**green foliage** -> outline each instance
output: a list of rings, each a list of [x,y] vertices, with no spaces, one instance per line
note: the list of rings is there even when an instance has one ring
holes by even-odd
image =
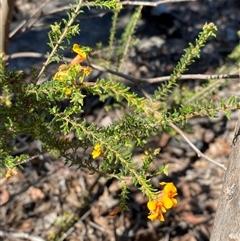
[[[133,38],[135,30],[137,23],[141,16],[141,13],[143,6],[138,6],[135,11],[132,15],[130,20],[128,24],[125,28],[125,30],[120,41],[120,44],[121,48],[119,48],[118,53],[119,62],[118,67],[118,71],[121,71],[125,60],[126,60],[128,51],[133,44],[134,43]]]
[[[215,37],[216,36],[217,28],[213,23],[208,24],[206,23],[203,27],[203,31],[200,32],[199,35],[195,41],[195,45],[194,45],[190,43],[188,48],[184,50],[185,54],[182,56],[174,70],[166,84],[165,84],[157,90],[156,90],[154,95],[155,99],[162,99],[166,96],[171,93],[173,86],[174,88],[177,84],[177,78],[178,80],[185,71],[186,71],[188,66],[192,64],[195,60],[196,58],[200,58],[200,53],[202,46],[203,48],[206,42],[211,36]]]
[[[82,3],[82,6],[93,7],[98,7],[102,9],[103,8],[111,9],[115,9],[115,10],[122,7],[120,6],[122,5],[118,4],[118,1],[116,0],[94,0],[96,1],[92,1],[89,3]]]
[[[200,57],[201,49],[209,38],[216,35],[217,28],[213,23],[205,24],[194,44],[190,44],[174,70],[168,81],[160,86],[152,96],[141,97],[115,78],[109,78],[99,79],[95,82],[86,82],[87,69],[79,64],[65,64],[52,79],[46,82],[38,83],[39,79],[44,75],[46,68],[51,62],[58,62],[64,57],[57,52],[71,47],[69,43],[72,37],[79,33],[81,28],[79,24],[73,25],[76,16],[83,13],[82,7],[87,5],[81,1],[68,13],[68,18],[56,23],[52,24],[49,34],[49,45],[52,49],[40,72],[32,68],[32,82],[26,85],[22,71],[8,71],[1,56],[0,61],[0,103],[1,107],[0,124],[0,166],[9,169],[14,169],[26,159],[26,155],[21,155],[17,157],[12,156],[12,149],[9,144],[18,133],[27,133],[43,142],[43,151],[52,151],[65,158],[66,162],[76,165],[80,168],[86,168],[93,172],[97,172],[103,175],[116,178],[122,182],[121,200],[120,205],[123,210],[127,208],[127,202],[128,186],[125,178],[130,178],[135,185],[151,200],[155,198],[158,193],[156,189],[152,186],[150,177],[154,175],[167,174],[168,165],[161,167],[157,170],[151,170],[151,163],[160,152],[160,148],[152,149],[148,146],[148,137],[154,136],[172,123],[185,123],[192,118],[205,115],[214,117],[219,112],[225,112],[228,117],[232,109],[240,108],[239,97],[233,96],[228,99],[223,99],[207,101],[200,97],[195,99],[196,91],[192,96],[188,89],[183,89],[182,98],[176,95],[175,90],[178,86],[177,81],[195,59]],[[136,8],[119,42],[115,42],[116,26],[121,6],[116,0],[102,1],[98,0],[89,2],[88,8],[95,7],[112,9],[114,13],[112,27],[110,32],[109,49],[106,67],[115,65],[119,71],[124,67],[130,49],[134,43],[134,33],[141,14],[142,6]],[[100,127],[83,119],[85,99],[92,95],[98,96],[100,101],[104,102],[111,97],[126,110],[119,119],[107,127]],[[137,162],[133,162],[132,157],[135,147],[141,148],[144,154],[142,159]],[[91,154],[91,150],[99,144],[101,148],[99,156],[103,161],[96,162]],[[68,100],[69,105],[63,109],[58,105],[64,100]],[[117,50],[117,63],[112,63],[115,47]],[[64,137],[70,133],[74,133],[74,137],[71,141]],[[91,49],[86,45],[82,50],[86,55]],[[189,98],[195,98],[190,102],[185,102]],[[169,100],[174,103],[171,107],[168,103]],[[79,155],[80,151],[86,155]],[[205,91],[203,86],[201,91]]]

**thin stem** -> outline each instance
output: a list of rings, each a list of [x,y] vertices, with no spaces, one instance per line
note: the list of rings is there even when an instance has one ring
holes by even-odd
[[[132,5],[139,6],[137,5],[146,6],[150,6],[155,7],[161,4],[169,3],[184,2],[189,1],[189,2],[191,1],[192,2],[197,0],[161,0],[156,2],[144,1],[124,1],[120,3],[123,5]]]
[[[25,239],[33,241],[45,241],[45,239],[42,239],[42,238],[38,236],[30,235],[28,233],[18,232],[19,233],[15,232],[5,232],[0,230],[0,237],[10,237],[17,240],[18,239]]]
[[[45,63],[44,63],[42,68],[37,77],[36,81],[38,81],[41,76],[45,70],[51,59],[59,47],[61,43],[65,37],[69,29],[73,23],[81,7],[82,1],[83,0],[80,0],[73,14],[72,13],[72,18],[70,19],[63,32],[55,46],[52,50],[48,58]]]
[[[135,83],[143,82],[147,82],[151,84],[163,82],[169,80],[170,76],[166,76],[151,78],[137,78],[131,75],[124,74],[120,72],[94,64],[90,64],[91,67],[101,72],[108,73],[121,77]],[[201,74],[184,74],[178,79],[181,80],[185,80],[194,79],[201,80],[222,79],[236,79],[240,78],[240,72],[237,74],[217,74],[213,75]],[[33,58],[48,58],[48,55],[40,53],[34,52],[21,52],[19,53],[12,53],[14,54],[4,56],[4,61],[8,61],[11,59],[20,58],[24,58],[28,57]],[[63,57],[63,61],[70,62],[71,62],[72,59]]]
[[[169,125],[178,133],[184,138],[187,143],[191,146],[193,150],[197,153],[198,157],[201,157],[210,162],[216,165],[225,171],[226,171],[226,166],[215,161],[209,157],[207,156],[198,149],[187,137],[177,126],[170,122]]]
[[[40,16],[38,16],[36,20],[34,20],[27,28],[26,26],[23,30],[23,26],[28,22],[28,20],[24,20],[13,29],[9,35],[9,37],[10,39],[16,36],[17,34],[17,33],[21,32],[22,33],[26,31],[27,29],[31,28],[32,25],[36,22],[42,17],[42,13],[39,11],[43,11],[41,10],[52,0],[48,0],[48,1],[44,3],[35,11],[33,13],[29,18],[29,20],[33,18],[36,14],[40,12]]]

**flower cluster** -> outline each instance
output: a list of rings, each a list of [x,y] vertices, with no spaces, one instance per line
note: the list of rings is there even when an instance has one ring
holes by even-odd
[[[102,152],[102,148],[100,144],[96,144],[94,147],[93,152],[92,150],[92,155],[93,159],[97,158],[98,157],[104,157],[104,153]]]
[[[81,73],[83,76],[88,76],[91,72],[92,70],[90,66],[84,67],[79,64],[85,60],[86,60],[87,56],[86,52],[77,44],[74,44],[72,48],[72,49],[77,55],[71,62],[69,66],[65,64],[60,65],[57,72],[55,74],[53,78],[53,79],[62,81],[66,81],[71,74],[72,73],[74,72],[74,67],[78,66],[77,67],[76,69],[78,73],[75,74]],[[70,95],[71,94],[71,90],[70,89],[66,89],[65,93],[66,95]]]
[[[147,206],[150,211],[148,218],[152,221],[158,220],[163,221],[165,221],[163,214],[164,213],[169,209],[176,206],[177,202],[176,196],[177,194],[177,189],[173,183],[171,182],[167,183],[165,182],[161,182],[160,185],[164,185],[164,188],[159,194],[155,200],[152,200],[147,203]]]

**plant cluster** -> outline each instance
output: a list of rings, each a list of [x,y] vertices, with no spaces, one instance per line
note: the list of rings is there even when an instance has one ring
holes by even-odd
[[[30,158],[27,154],[16,156],[11,155],[14,148],[9,143],[20,133],[27,133],[42,142],[42,152],[50,152],[65,158],[66,162],[110,177],[116,178],[123,183],[122,187],[120,207],[122,211],[127,208],[127,202],[128,186],[125,178],[131,177],[132,182],[149,198],[148,207],[150,211],[149,219],[154,220],[159,219],[164,220],[162,213],[178,204],[175,198],[177,194],[176,187],[171,183],[164,183],[164,190],[160,193],[151,183],[151,176],[167,172],[167,166],[163,166],[157,170],[152,171],[150,165],[161,149],[151,149],[148,145],[148,138],[168,128],[170,123],[177,124],[184,124],[191,118],[205,115],[214,116],[220,111],[224,112],[229,116],[230,110],[239,108],[239,97],[232,96],[228,99],[213,100],[197,98],[187,103],[185,98],[177,98],[174,90],[179,86],[177,81],[195,59],[199,58],[201,49],[210,37],[215,37],[217,30],[213,23],[205,23],[194,44],[190,44],[181,58],[169,79],[156,90],[153,95],[140,96],[112,75],[107,78],[101,78],[94,82],[89,81],[88,77],[92,69],[89,65],[85,66],[81,63],[91,54],[90,46],[81,46],[75,42],[72,47],[69,42],[72,37],[80,32],[80,24],[74,22],[77,16],[83,13],[83,6],[107,8],[113,10],[113,18],[109,41],[108,58],[105,67],[115,67],[117,71],[121,71],[128,56],[129,50],[137,43],[134,34],[138,21],[141,17],[142,5],[136,8],[120,40],[116,40],[116,23],[122,7],[120,3],[114,0],[103,1],[98,0],[87,3],[80,1],[73,7],[68,15],[68,19],[52,24],[49,34],[49,45],[53,51],[48,54],[48,58],[39,72],[33,66],[30,85],[25,82],[22,71],[8,70],[1,55],[0,62],[0,104],[1,108],[0,121],[0,149],[1,167],[8,169],[6,177],[10,177],[12,173],[16,174],[18,166]],[[109,98],[113,98],[118,105],[128,109],[128,114],[123,110],[123,116],[107,127],[100,127],[83,119],[85,98],[90,95],[99,96],[99,100],[103,102]],[[51,80],[43,82],[39,81],[45,73],[47,66],[53,62],[59,62],[63,60],[60,50],[68,49],[69,45],[76,55],[70,63],[61,64]],[[133,150],[137,147],[142,149],[144,154],[140,164],[132,161]],[[63,108],[58,104],[65,100],[69,101],[68,107]],[[88,157],[82,157],[79,153],[79,147],[84,152],[88,153]],[[70,132],[75,134],[71,140],[66,137]],[[174,101],[174,105],[168,106],[169,100]],[[96,157],[102,160],[95,163]]]

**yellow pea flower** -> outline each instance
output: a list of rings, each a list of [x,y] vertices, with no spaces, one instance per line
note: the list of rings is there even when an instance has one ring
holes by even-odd
[[[92,51],[92,49],[88,47],[79,47],[81,46],[75,43],[72,48],[72,49],[77,55],[77,56],[73,58],[69,65],[63,64],[59,66],[58,70],[55,74],[53,78],[55,80],[59,80],[63,82],[67,81],[68,77],[70,77],[73,73],[75,78],[77,73],[78,74],[79,73],[83,75],[81,76],[82,80],[91,73],[92,69],[90,66],[84,67],[79,63],[83,62],[87,57],[87,53],[91,51]],[[70,89],[67,89],[65,93],[66,96],[69,96],[71,93]],[[75,68],[75,67],[79,67],[80,68]],[[75,71],[77,70],[78,72]]]
[[[66,96],[70,96],[72,92],[70,88],[66,88],[65,90],[65,94]]]
[[[161,191],[160,192],[155,200],[152,200],[147,203],[147,206],[150,212],[148,218],[152,221],[158,220],[163,221],[165,220],[163,214],[167,212],[167,210],[177,205],[177,199],[175,198],[178,193],[177,194],[177,189],[173,183],[171,182],[167,183],[165,182],[161,182],[160,185],[164,185],[164,189]]]
[[[104,155],[104,154],[101,149],[103,147],[99,144],[96,144],[94,147],[93,152],[92,150],[92,155],[93,159],[97,158],[98,157],[103,157]]]
[[[17,173],[17,169],[9,169],[5,175],[5,176],[8,180],[12,175],[12,174],[17,175],[18,171]]]
[[[74,64],[80,63],[86,59],[87,57],[86,53],[82,50],[78,44],[74,44],[72,50],[79,55],[77,56],[72,60],[71,65],[76,65]]]
[[[147,204],[147,206],[150,212],[148,216],[148,218],[152,221],[158,220],[163,221],[165,221],[163,214],[164,212],[165,214],[166,210],[162,202],[160,201],[162,200],[155,200],[153,201],[149,201]]]
[[[160,185],[165,185],[163,192],[164,192],[164,196],[163,196],[162,200],[164,204],[165,208],[169,209],[175,206],[176,206],[177,202],[177,199],[175,197],[178,193],[177,194],[177,189],[173,183],[171,182],[169,183],[161,182]]]

